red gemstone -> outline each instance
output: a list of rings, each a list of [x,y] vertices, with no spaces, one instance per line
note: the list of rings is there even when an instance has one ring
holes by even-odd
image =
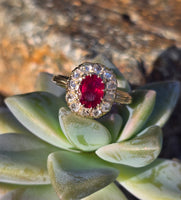
[[[91,75],[86,76],[82,81],[80,85],[81,96],[80,101],[82,105],[87,108],[94,108],[99,104],[100,104],[102,99],[104,95],[104,91],[105,85],[102,80],[101,78],[94,74],[95,75],[89,76]]]

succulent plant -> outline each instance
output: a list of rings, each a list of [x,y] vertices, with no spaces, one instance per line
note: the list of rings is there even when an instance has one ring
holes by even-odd
[[[1,200],[75,200],[79,199],[88,200],[125,200],[127,199],[119,187],[120,184],[134,195],[140,199],[149,200],[177,200],[181,199],[181,163],[177,161],[157,158],[161,150],[162,144],[162,127],[168,119],[174,108],[178,99],[180,91],[180,82],[170,81],[149,84],[135,90],[131,91],[128,83],[116,67],[108,60],[105,57],[97,56],[94,61],[105,65],[113,70],[117,76],[118,84],[123,90],[131,92],[134,101],[129,105],[114,105],[111,111],[106,115],[97,120],[81,117],[69,111],[65,101],[65,90],[52,83],[52,75],[47,73],[41,73],[37,80],[36,88],[36,92],[9,97],[4,101],[9,108],[1,108],[0,113],[0,192]]]

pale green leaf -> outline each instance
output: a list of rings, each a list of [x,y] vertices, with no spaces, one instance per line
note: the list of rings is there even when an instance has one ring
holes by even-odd
[[[45,141],[58,147],[66,149],[74,147],[68,142],[68,141],[61,130],[58,118],[58,111],[60,107],[64,105],[61,98],[58,98],[51,94],[46,92],[33,92],[35,93],[30,93],[22,95],[18,95],[6,98],[6,100],[5,101],[11,111],[22,124],[35,135]]]
[[[112,138],[112,142],[115,142],[117,139],[119,135],[121,127],[122,127],[122,121],[123,121],[121,116],[119,114],[115,113],[110,113],[104,116],[97,120],[102,124],[108,129],[110,133]]]
[[[130,86],[128,82],[124,77],[117,67],[109,60],[104,56],[105,55],[100,54],[99,55],[94,58],[95,59],[90,60],[90,61],[102,64],[106,66],[108,68],[112,70],[113,70],[113,71],[115,74],[117,79],[118,87],[122,89],[122,90],[129,91],[130,91]]]
[[[59,112],[59,118],[61,127],[64,133],[71,143],[72,143],[79,149],[85,151],[92,151],[98,148],[111,142],[111,136],[107,128],[105,127],[100,123],[95,120],[81,117],[71,112],[67,109],[62,107]]]
[[[83,198],[101,189],[109,184],[114,181],[118,174],[118,170],[114,168],[108,163],[102,160],[92,153],[75,153],[63,151],[53,153],[48,156],[48,169],[50,176],[52,184],[61,200],[75,200]]]
[[[0,134],[9,133],[24,133],[31,134],[25,127],[24,128],[22,124],[20,124],[20,123],[7,108],[0,108]]]
[[[176,81],[166,81],[164,82],[158,82],[149,84],[144,86],[142,89],[148,89],[155,90],[157,94],[156,96],[156,100],[154,109],[148,121],[145,126],[146,127],[152,125],[157,125],[162,127],[165,124],[172,112],[175,107],[176,104],[181,93],[180,88],[180,82]]]
[[[59,199],[52,187],[53,186],[47,185],[45,186],[33,186],[20,188],[12,191],[8,193],[1,198],[1,200],[59,200]]]
[[[1,200],[2,197],[9,192],[18,188],[22,186],[18,185],[4,183],[0,183],[0,200]]]
[[[41,72],[37,78],[35,86],[36,91],[43,91],[48,92],[58,97],[62,97],[60,96],[65,95],[65,88],[63,88],[59,86],[58,86],[52,81],[53,77],[53,74],[48,73],[46,72],[42,72],[42,74]]]
[[[142,168],[134,168],[126,166],[120,166],[119,168],[120,170],[120,174],[117,180],[118,180],[121,185],[122,185],[133,194],[140,199],[147,200],[180,200],[181,198],[181,163],[176,161],[158,159],[158,160],[154,161],[152,164]]]
[[[27,185],[34,184],[34,185],[41,184],[50,184],[49,176],[47,172],[47,159],[49,154],[57,150],[58,149],[42,141],[33,135],[22,134],[12,133],[8,133],[6,134],[1,134],[0,137],[0,182],[16,184],[24,184],[22,185],[29,184]]]
[[[96,151],[96,154],[101,158],[109,162],[127,165],[135,167],[140,167],[145,166],[149,164],[156,159],[159,154],[161,150],[162,144],[162,133],[161,128],[157,126],[153,126],[148,128],[141,133],[137,136],[130,140],[117,143],[110,144],[106,146],[102,147]]]
[[[128,113],[129,116],[125,125],[118,140],[119,141],[121,141],[126,140],[130,138],[141,131],[141,130],[143,126],[146,122],[152,111],[155,103],[155,99],[156,95],[155,91],[149,90],[141,90],[139,91],[135,91],[132,93],[133,101],[131,104],[126,106]]]
[[[111,183],[111,184],[100,190],[87,197],[82,199],[83,200],[127,200],[127,199],[121,190],[113,183]]]

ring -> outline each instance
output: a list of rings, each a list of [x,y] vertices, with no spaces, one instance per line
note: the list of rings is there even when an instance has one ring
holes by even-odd
[[[115,75],[112,70],[103,65],[98,63],[93,63],[87,62],[81,64],[72,71],[70,77],[65,76],[61,75],[55,75],[52,80],[59,86],[66,88],[66,100],[67,104],[71,111],[79,115],[84,117],[95,118],[99,118],[107,113],[111,110],[113,103],[124,104],[129,104],[132,102],[132,98],[130,94],[124,91],[117,87],[117,80]]]

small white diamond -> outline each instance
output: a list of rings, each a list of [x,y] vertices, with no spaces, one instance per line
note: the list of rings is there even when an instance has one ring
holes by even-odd
[[[117,86],[115,81],[110,81],[106,84],[106,88],[109,90],[114,90],[118,87]]]
[[[76,99],[77,95],[76,94],[68,93],[66,95],[66,99],[68,103],[70,103],[74,101]]]
[[[102,68],[100,65],[96,64],[94,64],[93,69],[93,71],[97,74],[99,74],[101,72]]]
[[[104,112],[108,112],[111,108],[111,104],[107,102],[104,102],[101,107],[102,107],[102,111]]]
[[[89,116],[89,110],[85,108],[82,108],[81,115],[84,116]]]
[[[104,100],[110,102],[114,101],[115,97],[115,94],[113,93],[106,93],[104,97]]]
[[[80,76],[80,71],[79,70],[75,70],[73,73],[73,78],[78,79]]]
[[[70,84],[69,82],[71,88],[74,89],[76,87],[76,83],[72,80],[70,80]]]
[[[69,84],[72,89],[77,90],[78,90],[79,86],[75,81],[71,80],[70,80]]]
[[[94,118],[98,118],[102,113],[100,109],[95,109],[94,111],[93,109],[93,114]]]
[[[72,103],[70,106],[70,109],[74,112],[78,112],[79,108],[80,108],[80,104],[76,103]]]
[[[87,72],[91,72],[92,70],[92,65],[90,64],[85,64],[84,66],[84,70],[87,74]]]
[[[113,75],[112,73],[107,71],[107,72],[104,73],[104,76],[106,80],[112,80],[110,79],[114,76]]]

